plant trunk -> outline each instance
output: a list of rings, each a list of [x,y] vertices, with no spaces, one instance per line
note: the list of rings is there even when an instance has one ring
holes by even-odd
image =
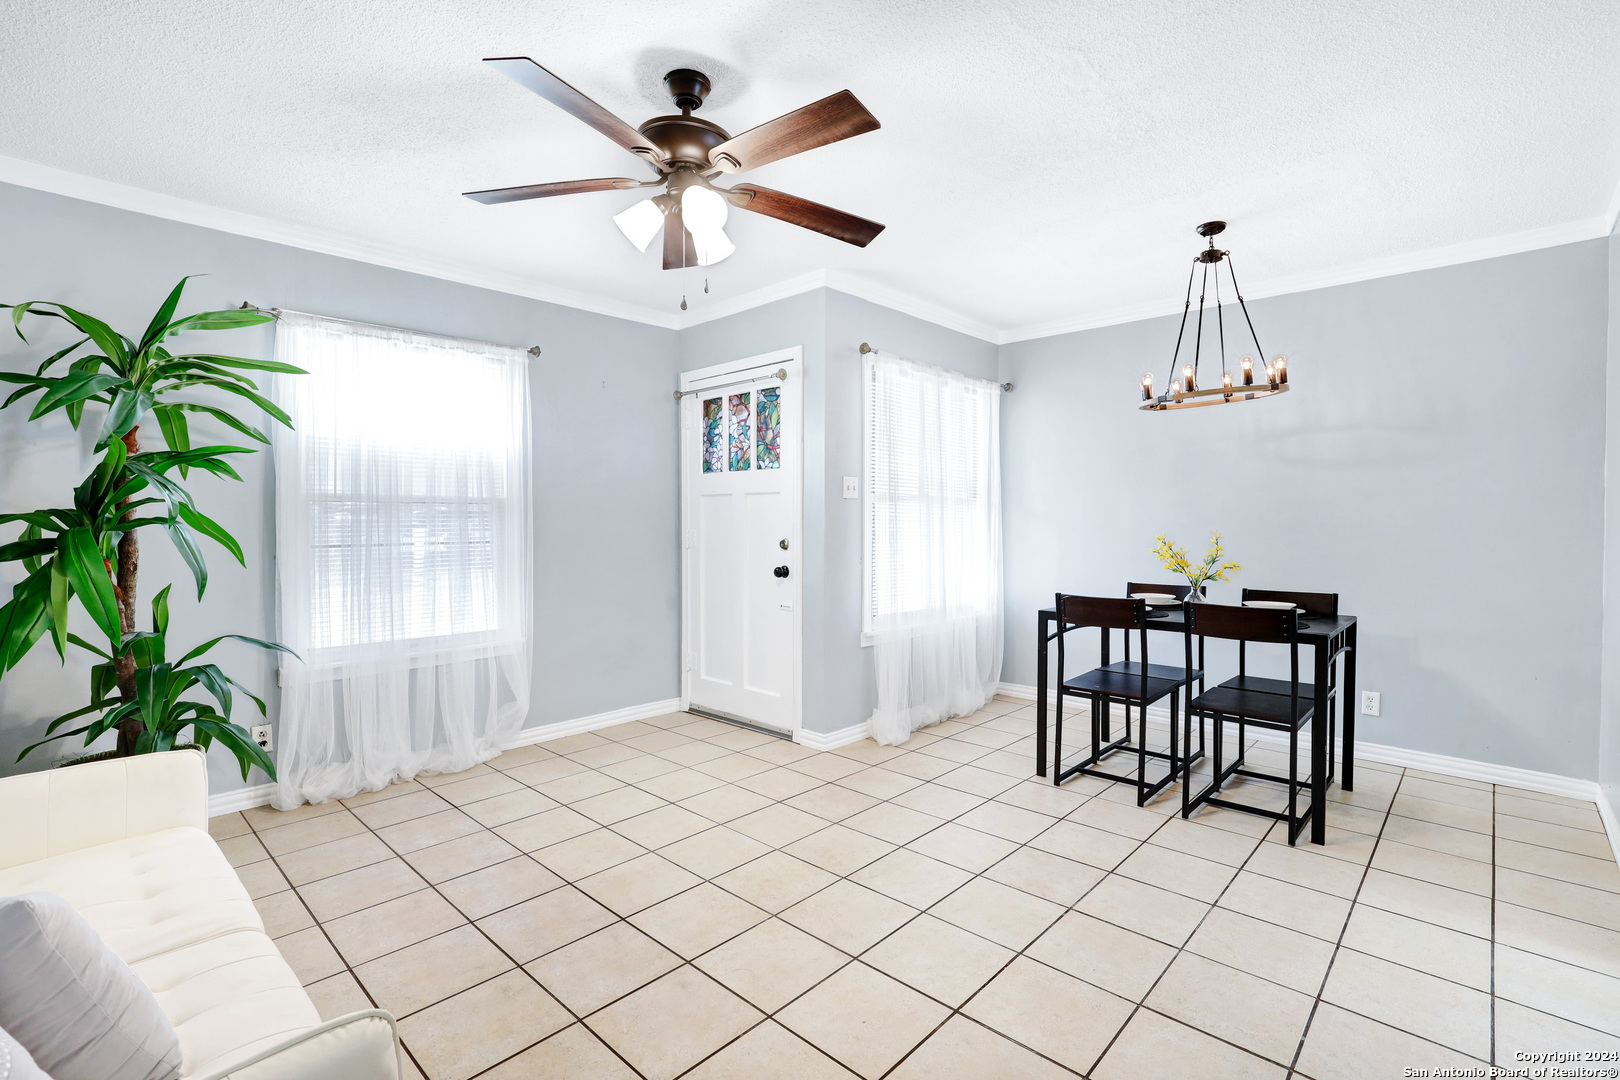
[[[136,630],[136,592],[139,552],[136,529],[124,533],[117,548],[115,591],[119,609],[121,630],[125,635]],[[136,698],[134,657],[125,653],[114,660],[114,668],[121,701],[128,702]],[[116,756],[127,756],[133,753],[138,739],[144,730],[144,722],[138,718],[129,718],[120,723]],[[138,425],[122,437],[130,457],[139,452]],[[135,508],[126,508],[120,520],[130,520],[136,513]],[[126,506],[132,500],[126,499],[121,505]]]

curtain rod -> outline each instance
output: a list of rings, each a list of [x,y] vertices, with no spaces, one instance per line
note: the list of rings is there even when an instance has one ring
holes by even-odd
[[[277,308],[263,308],[246,301],[244,301],[241,305],[239,310],[267,310],[279,316],[283,311],[283,309]],[[543,354],[541,349],[537,344],[529,347],[525,350],[530,356],[538,357]]]
[[[754,383],[762,381],[785,381],[788,377],[788,372],[784,366],[775,372],[748,378],[739,381]],[[683,391],[677,389],[673,392],[674,400],[679,401],[686,396],[692,396],[707,393],[708,389],[695,389]],[[720,385],[726,385],[723,381]]]
[[[874,354],[878,351],[868,343],[862,342],[859,349],[861,355]],[[997,384],[1003,392],[1013,392],[1014,385],[1011,381]]]

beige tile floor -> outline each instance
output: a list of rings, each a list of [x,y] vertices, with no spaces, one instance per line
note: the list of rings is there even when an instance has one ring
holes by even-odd
[[[827,754],[682,713],[512,751],[461,775],[429,777],[335,804],[216,817],[213,830],[257,901],[268,928],[326,1016],[377,1005],[395,1013],[415,1067],[430,1080],[665,1080],[1049,1078],[1260,1077],[1369,1080],[1419,1068],[1513,1062],[1518,1051],[1620,1051],[1620,874],[1592,804],[1362,762],[1353,794],[1333,789],[1327,846],[1289,848],[1267,820],[1215,809],[1181,821],[1177,787],[1145,810],[1124,787],[1082,778],[1057,789],[1031,777],[1033,708],[1000,698],[983,712],[920,732],[902,749],[865,742]]]

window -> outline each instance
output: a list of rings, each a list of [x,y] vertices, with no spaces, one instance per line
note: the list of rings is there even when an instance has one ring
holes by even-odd
[[[997,442],[997,385],[927,365],[877,355],[867,359],[865,398],[866,468],[866,595],[863,613],[863,642],[885,618],[901,621],[983,613],[994,605],[999,587],[999,487]]]
[[[288,351],[309,374],[284,379],[298,452],[284,462],[301,475],[280,477],[281,483],[296,482],[300,526],[293,534],[305,544],[307,584],[307,648],[319,653],[406,641],[431,649],[495,644],[515,634],[525,614],[514,609],[521,593],[508,588],[525,545],[527,502],[522,493],[525,402],[521,400],[519,350],[303,316],[285,318],[277,333],[294,337]]]

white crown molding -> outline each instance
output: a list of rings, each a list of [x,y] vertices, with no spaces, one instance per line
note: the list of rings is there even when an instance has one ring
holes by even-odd
[[[1261,299],[1433,269],[1605,237],[1611,233],[1620,210],[1620,187],[1604,216],[1453,245],[1397,255],[1336,268],[1264,280],[1250,286],[1245,299]],[[1004,331],[997,337],[1000,345],[1122,324],[1178,313],[1169,295],[1164,302],[1108,309]]]
[[[466,263],[437,258],[368,239],[197,202],[12,157],[0,156],[0,181],[166,219],[655,326],[678,331],[819,288],[829,288],[998,345],[1123,324],[1175,313],[1173,299],[1102,310],[1006,330],[966,317],[951,308],[840,270],[819,270],[781,281],[681,315],[568,289]],[[1609,236],[1620,218],[1620,185],[1601,217],[1259,282],[1251,287],[1248,298],[1259,299],[1458,264]]]
[[[801,729],[795,733],[794,741],[812,750],[829,751],[862,741],[869,736],[869,728],[867,723],[859,723],[831,732],[824,733]]]
[[[424,255],[399,247],[324,229],[287,222],[189,200],[15,158],[0,156],[0,181],[151,216],[343,258],[670,329],[678,328],[673,315],[641,306],[561,288],[482,267]]]

